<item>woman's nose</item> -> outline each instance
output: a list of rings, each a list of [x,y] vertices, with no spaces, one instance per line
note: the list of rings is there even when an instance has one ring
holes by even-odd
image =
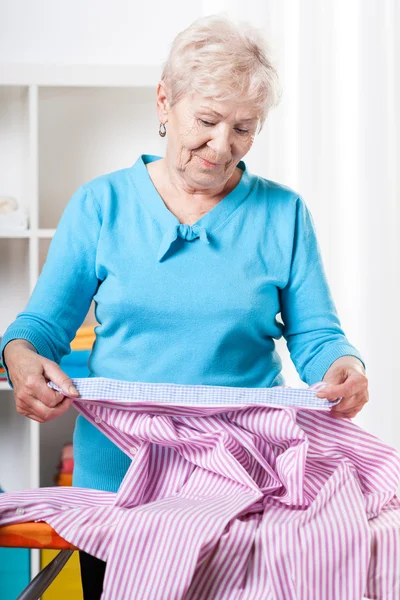
[[[231,153],[232,137],[231,132],[227,130],[219,130],[215,131],[208,144],[213,151],[215,156],[217,156],[221,160],[225,157],[229,157]]]

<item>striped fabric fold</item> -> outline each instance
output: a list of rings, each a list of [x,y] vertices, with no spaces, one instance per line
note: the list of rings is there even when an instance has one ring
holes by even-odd
[[[400,499],[395,495],[400,481],[400,453],[348,419],[335,419],[328,412],[333,403],[315,396],[318,384],[306,389],[281,388],[240,388],[128,382],[103,378],[72,379],[81,396],[72,405],[132,458],[132,463],[117,493],[79,488],[45,488],[0,494],[0,524],[28,521],[47,521],[65,540],[107,562],[102,600],[354,600],[363,599],[400,600]]]

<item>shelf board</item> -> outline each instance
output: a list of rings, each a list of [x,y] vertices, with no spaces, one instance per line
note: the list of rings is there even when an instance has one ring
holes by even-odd
[[[7,231],[0,231],[0,238],[7,238],[11,239],[18,238],[29,238],[34,236],[35,232],[31,228],[26,230],[20,231],[11,230]],[[37,234],[38,238],[42,239],[53,238],[56,229],[47,229],[43,228],[38,230],[37,229]]]
[[[54,236],[56,229],[39,229],[38,232],[38,237],[42,239],[48,238],[52,238]]]
[[[24,64],[20,63],[8,64],[0,64],[0,85],[11,86],[26,86],[30,85],[49,86],[120,87],[155,87],[160,79],[162,69],[162,65],[147,65],[143,64],[133,65],[67,65],[45,64]]]
[[[27,238],[31,237],[32,230],[27,229],[25,230],[13,230],[9,229],[11,230],[0,230],[0,238]]]

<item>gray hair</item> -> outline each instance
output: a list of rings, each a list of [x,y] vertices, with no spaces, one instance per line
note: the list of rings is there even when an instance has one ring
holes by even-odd
[[[271,108],[279,103],[281,95],[278,75],[273,63],[268,45],[260,30],[245,22],[237,25],[224,15],[218,14],[199,18],[176,36],[172,43],[168,57],[163,67],[161,78],[166,85],[168,101],[172,108],[189,90],[220,101],[236,99],[240,102],[251,102],[259,111],[259,130],[260,132]]]

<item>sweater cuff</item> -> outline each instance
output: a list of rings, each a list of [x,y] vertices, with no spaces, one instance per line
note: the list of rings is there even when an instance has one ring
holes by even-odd
[[[305,380],[308,385],[322,381],[325,374],[332,364],[334,362],[339,358],[343,356],[353,356],[360,360],[366,370],[365,363],[357,349],[350,344],[336,344],[334,345],[329,345],[320,352],[316,356],[307,367],[305,373]]]
[[[39,354],[50,360],[54,361],[54,358],[50,348],[43,340],[43,339],[30,329],[18,328],[6,332],[2,339],[0,349],[2,363],[4,367],[8,383],[12,389],[15,389],[10,378],[8,368],[5,362],[4,355],[4,351],[7,343],[15,339],[23,339],[31,343],[36,349]]]

